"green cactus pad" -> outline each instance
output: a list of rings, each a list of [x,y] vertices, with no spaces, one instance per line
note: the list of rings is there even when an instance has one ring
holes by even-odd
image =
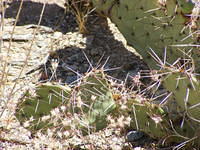
[[[165,1],[161,0],[131,0],[133,1],[127,0],[109,0],[105,1],[99,0],[93,0],[94,4],[97,8],[97,11],[102,12],[111,18],[111,19],[117,26],[126,39],[128,44],[132,45],[143,58],[146,63],[153,69],[158,69],[159,62],[157,62],[150,56],[151,50],[155,51],[158,57],[162,60],[164,59],[164,52],[166,48],[167,54],[167,62],[171,64],[179,58],[185,58],[189,57],[184,54],[190,51],[195,62],[199,60],[199,56],[200,55],[196,56],[199,49],[193,48],[192,52],[191,50],[192,47],[188,46],[183,48],[182,46],[187,45],[198,43],[198,39],[195,35],[194,31],[198,30],[199,26],[195,27],[191,25],[191,21],[190,14],[186,14],[192,11],[193,6],[194,8],[194,4],[190,2],[184,2],[184,0],[169,0]],[[193,36],[189,36],[193,32]],[[107,6],[110,5],[110,7]]]
[[[179,6],[180,7],[181,7],[182,12],[185,14],[191,14],[192,10],[194,6],[194,5],[191,1],[191,0],[190,1],[184,0],[179,0],[177,1]]]
[[[194,3],[190,1],[182,0],[128,0],[92,0],[92,1],[98,12],[102,13],[111,19],[116,25],[126,39],[128,44],[132,45],[143,58],[144,61],[148,64],[151,69],[161,69],[164,74],[168,65],[171,68],[176,68],[175,62],[180,62],[180,66],[184,65],[185,60],[190,60],[190,68],[186,67],[188,69],[193,69],[193,71],[188,74],[183,73],[184,69],[180,69],[179,71],[174,73],[174,69],[166,70],[171,73],[167,77],[163,76],[160,80],[164,82],[164,85],[168,90],[172,92],[172,97],[177,101],[180,111],[182,114],[174,119],[170,118],[166,118],[166,120],[173,120],[174,128],[181,133],[180,134],[190,138],[196,136],[192,126],[198,128],[200,117],[199,99],[200,95],[199,82],[200,76],[195,76],[195,73],[200,73],[200,57],[199,36],[200,22],[198,17],[199,11],[198,2]],[[143,120],[147,121],[147,120],[151,121],[144,112],[148,112],[149,106],[143,106],[140,108],[136,108],[136,114],[139,114],[145,118],[137,120],[143,125],[144,125]],[[158,128],[158,133],[154,132],[153,128],[149,127],[145,130],[145,126],[141,127],[148,133],[152,133],[155,136],[159,136],[159,134],[166,134]],[[184,116],[184,112],[187,117],[185,123],[180,129],[180,121]],[[177,85],[177,80],[179,77],[183,78]],[[183,101],[187,98],[187,102]]]
[[[80,127],[84,129],[88,132],[88,127],[93,129],[96,131],[106,127],[107,124],[106,117],[111,111],[115,109],[115,102],[113,98],[112,93],[107,80],[104,75],[103,71],[98,71],[94,72],[91,72],[86,75],[82,82],[83,82],[80,86],[79,91],[77,96],[80,97],[83,104],[81,108],[79,108],[76,106],[72,106],[75,112],[82,112],[83,117],[81,119],[83,123]]]
[[[191,121],[185,118],[184,119],[184,123],[182,123],[183,119],[183,116],[179,114],[172,114],[165,109],[163,109],[167,106],[161,106],[147,102],[139,103],[134,100],[130,100],[129,105],[132,103],[133,112],[131,126],[134,129],[145,132],[146,133],[150,136],[155,139],[165,139],[165,143],[178,142],[182,142],[189,139],[194,137],[194,136],[198,135],[197,131],[199,130],[198,124],[191,123]],[[197,143],[198,143],[198,138],[193,141]]]
[[[73,119],[71,124],[72,124],[83,131],[83,133],[88,134],[88,132],[95,131],[99,130],[107,126],[106,115],[112,111],[115,107],[115,102],[113,99],[112,93],[110,89],[106,78],[102,71],[98,71],[96,72],[90,72],[82,79],[81,84],[76,87],[74,91],[67,86],[62,86],[58,84],[45,83],[40,85],[36,87],[36,96],[27,98],[22,102],[18,106],[16,112],[16,116],[20,122],[22,124],[29,120],[30,120],[29,125],[31,126],[25,127],[35,132],[41,128],[44,132],[48,128],[54,126],[54,121],[55,117],[50,113],[53,109],[63,105],[67,108],[66,112],[62,112],[63,114],[66,113],[79,116],[79,119]],[[43,121],[41,118],[48,115],[50,116],[48,120]],[[70,127],[65,127],[65,129],[70,129]],[[80,101],[76,100],[79,99]]]
[[[16,116],[20,122],[22,124],[28,120],[30,120],[32,117],[32,122],[28,128],[32,130],[38,130],[46,127],[49,126],[48,122],[42,122],[41,120],[43,116],[50,115],[50,111],[57,107],[62,105],[62,104],[66,103],[66,100],[71,91],[71,90],[69,87],[56,84],[55,85],[51,83],[43,83],[45,84],[38,85],[36,88],[36,95],[37,96],[29,98],[31,97],[26,98],[23,102],[19,103],[16,112]]]
[[[170,134],[170,133],[167,127],[168,127],[164,119],[165,119],[165,115],[166,115],[161,107],[157,105],[151,104],[147,102],[143,104],[137,104],[137,103],[133,105],[134,110],[132,111],[135,111],[132,122],[131,127],[135,129],[143,131],[149,135],[154,138],[162,137],[166,135],[166,134]]]
[[[184,114],[191,118],[191,120],[200,120],[200,83],[196,78],[194,75],[190,74],[186,75],[188,74],[177,72],[179,71],[175,72],[169,71],[169,72],[168,76],[166,76],[163,82],[164,82],[164,86],[170,91],[173,92],[173,96],[176,100],[180,108],[180,112],[181,111],[187,114]]]

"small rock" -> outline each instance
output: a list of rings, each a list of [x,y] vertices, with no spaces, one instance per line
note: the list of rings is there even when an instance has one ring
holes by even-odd
[[[53,37],[53,38],[57,39],[61,37],[62,35],[62,33],[60,32],[54,32]]]
[[[131,131],[129,132],[128,132],[126,136],[127,142],[134,142],[140,140],[144,135],[144,133],[140,131]]]

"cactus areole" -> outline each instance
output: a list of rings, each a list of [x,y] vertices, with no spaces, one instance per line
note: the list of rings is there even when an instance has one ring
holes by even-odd
[[[151,69],[159,70],[160,74],[166,74],[161,77],[161,79],[165,88],[171,92],[171,98],[175,99],[182,115],[187,116],[190,125],[195,126],[195,122],[198,125],[193,129],[199,130],[200,110],[200,75],[199,77],[200,70],[200,0],[91,0],[97,11],[105,16],[110,18],[113,23],[115,24],[126,39],[128,44],[134,47],[139,54],[143,57],[143,59]]]
[[[109,17],[116,25],[126,39],[128,44],[134,47],[137,51],[143,58],[146,63],[153,69],[159,69],[161,61],[165,59],[167,63],[172,64],[180,58],[193,58],[194,64],[196,68],[199,68],[200,57],[199,36],[199,26],[200,22],[198,17],[200,9],[199,8],[199,2],[193,3],[193,1],[185,0],[120,0],[92,0],[93,4],[96,8],[98,12],[104,15]],[[157,58],[150,56],[152,55],[152,51],[156,53]],[[199,73],[199,69],[197,69]]]

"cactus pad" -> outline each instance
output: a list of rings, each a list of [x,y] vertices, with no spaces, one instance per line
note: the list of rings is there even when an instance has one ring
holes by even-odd
[[[29,97],[22,102],[18,104],[18,106],[16,112],[16,116],[21,123],[23,123],[31,119],[31,124],[28,128],[32,130],[36,130],[44,128],[48,126],[48,122],[45,122],[41,121],[43,116],[50,115],[51,110],[52,110],[57,107],[60,106],[65,103],[67,98],[70,93],[71,89],[70,88],[66,86],[56,85],[50,83],[46,83],[44,84],[38,85],[36,88],[36,96],[31,98]]]
[[[109,0],[105,1],[101,0],[93,0],[93,2],[99,12],[100,12],[111,18],[111,19],[117,26],[126,39],[128,44],[132,45],[143,58],[151,68],[155,69],[159,68],[156,61],[150,56],[151,50],[155,51],[159,58],[162,60],[164,59],[165,51],[166,49],[167,62],[171,64],[179,58],[187,58],[188,55],[192,56],[195,62],[199,62],[199,48],[195,47],[187,46],[188,45],[197,45],[199,39],[199,35],[196,31],[199,29],[199,25],[198,20],[193,19],[193,21],[191,16],[194,6],[193,2],[187,2],[184,0],[150,0]],[[198,67],[198,63],[196,63],[196,67]]]

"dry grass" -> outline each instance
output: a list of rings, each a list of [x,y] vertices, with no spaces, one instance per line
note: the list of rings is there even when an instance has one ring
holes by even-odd
[[[75,14],[77,23],[79,26],[79,32],[83,34],[87,34],[88,32],[86,25],[88,16],[92,11],[94,11],[94,9],[92,9],[90,2],[90,0],[66,0],[66,8],[73,12]]]

